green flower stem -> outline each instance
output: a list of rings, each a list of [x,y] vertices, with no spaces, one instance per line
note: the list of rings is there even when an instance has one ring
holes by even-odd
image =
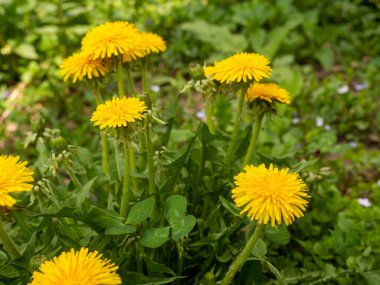
[[[122,60],[121,57],[119,57],[117,69],[117,79],[118,93],[119,97],[123,97],[126,96],[124,87],[123,74]]]
[[[121,172],[121,168],[119,162],[118,155],[119,153],[118,148],[118,144],[116,138],[113,143],[114,151],[115,155],[116,167],[119,181],[121,181],[122,174]]]
[[[257,116],[257,117],[252,134],[250,142],[242,167],[243,168],[250,162],[255,151],[255,148],[258,137],[260,132],[261,126],[263,119],[264,115],[264,111]]]
[[[101,131],[100,131],[102,150],[102,162],[104,174],[108,177],[110,176],[109,160],[108,147],[107,136],[105,132]],[[101,104],[103,100],[102,99],[97,86],[96,82],[94,82],[93,87],[93,92],[95,99],[97,105]]]
[[[127,66],[126,71],[127,85],[128,89],[132,96],[135,96],[136,94],[136,92],[133,81],[130,68],[128,67]]]
[[[11,258],[12,259],[16,259],[20,257],[21,257],[21,255],[19,251],[17,249],[13,241],[8,234],[4,228],[3,222],[2,222],[0,218],[0,239],[2,243],[4,248]]]
[[[240,95],[238,105],[238,109],[236,115],[232,134],[231,135],[230,142],[227,151],[227,153],[225,161],[226,164],[230,164],[231,161],[236,148],[238,133],[239,135],[239,130],[241,119],[244,103],[246,90],[247,89],[243,88]]]
[[[130,186],[131,182],[130,171],[130,149],[131,145],[130,140],[124,133],[123,141],[124,163],[125,168],[124,175],[124,180],[122,194],[122,198],[120,210],[120,216],[124,219],[126,219],[128,211],[130,196]]]
[[[92,85],[93,87],[93,93],[95,100],[96,104],[98,105],[102,103],[103,101],[102,97],[101,96],[99,91],[97,82],[94,80]]]
[[[131,145],[130,150],[130,164],[131,170],[134,174],[136,172],[136,168],[135,153],[133,145]],[[139,191],[138,181],[136,177],[131,177],[132,181],[132,187],[134,195],[137,195]]]
[[[264,227],[264,224],[257,224],[257,225],[253,234],[243,250],[230,266],[229,269],[224,278],[221,282],[220,285],[230,285],[236,273],[242,268],[250,254],[251,254],[251,251],[256,243]]]
[[[143,92],[147,92],[148,90],[148,76],[147,61],[144,59],[142,59],[141,62],[141,72],[142,88]]]
[[[107,177],[111,177],[110,176],[109,160],[108,147],[107,136],[105,132],[101,131],[100,130],[102,148],[102,152],[103,170],[104,172]]]
[[[63,162],[66,168],[68,174],[70,178],[77,190],[81,190],[82,189],[82,185],[77,177],[73,171],[71,166],[67,160],[65,159],[64,158]]]
[[[215,134],[215,126],[214,122],[212,118],[213,109],[211,95],[210,95],[205,98],[205,108],[206,118],[206,122],[211,134]]]
[[[152,194],[156,193],[155,178],[155,173],[153,157],[153,147],[151,137],[151,110],[149,110],[145,119],[145,137],[147,156],[148,169],[149,187],[149,193]]]
[[[129,91],[134,97],[136,94],[136,90],[135,92],[134,84],[132,79],[131,72],[129,67],[126,68],[127,86]],[[131,146],[130,151],[131,167],[131,169],[134,173],[136,170],[135,151],[136,150],[132,147],[134,146]],[[136,177],[132,177],[132,185],[134,193],[138,192],[138,181]]]

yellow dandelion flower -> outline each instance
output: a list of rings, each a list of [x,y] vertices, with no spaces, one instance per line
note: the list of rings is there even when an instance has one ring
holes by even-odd
[[[93,59],[102,58],[108,58],[129,53],[132,58],[144,56],[136,46],[136,40],[139,34],[139,32],[134,25],[126,21],[117,21],[115,22],[110,22],[97,26],[89,31],[82,40],[82,51],[89,54]]]
[[[106,285],[115,285],[122,284],[121,279],[117,273],[118,266],[112,263],[107,259],[101,259],[102,255],[95,251],[90,253],[87,248],[82,248],[78,251],[74,251],[72,248],[70,252],[64,252],[59,256],[46,261],[41,264],[38,271],[33,272],[31,284],[30,282],[29,285]]]
[[[32,171],[26,167],[27,162],[19,162],[20,157],[16,156],[7,156],[1,155],[0,158],[0,205],[9,207],[13,206],[17,202],[14,198],[9,195],[9,193],[14,192],[18,192],[29,191],[32,189],[33,175]]]
[[[102,76],[102,75],[106,74],[107,69],[106,68],[103,61],[100,59],[93,59],[87,54],[82,52],[80,53],[76,53],[69,57],[61,64],[60,69],[60,73],[66,82],[71,76],[73,82],[80,81],[85,77],[89,79]]]
[[[214,66],[209,66],[204,68],[205,75],[210,77],[222,83],[237,82],[246,82],[254,80],[258,81],[264,78],[269,77],[271,73],[271,69],[269,65],[270,61],[265,57],[261,55],[254,53],[239,53],[219,62],[215,62]]]
[[[123,55],[123,59],[124,63],[125,61],[129,62],[134,60],[138,57],[143,57],[148,55],[151,53],[156,53],[163,52],[167,49],[166,43],[162,37],[154,33],[148,32],[140,32],[137,41],[136,47],[136,51],[132,53],[127,53]],[[135,57],[130,56],[134,54]],[[137,55],[144,55],[142,56],[136,56]]]
[[[263,163],[257,167],[251,165],[245,166],[244,171],[234,177],[236,186],[232,191],[232,197],[238,207],[245,206],[241,213],[246,214],[252,220],[257,220],[259,224],[266,224],[270,221],[273,228],[276,222],[280,226],[283,221],[287,225],[291,224],[296,218],[302,217],[307,205],[307,186],[297,173],[290,173],[288,168],[280,169],[274,168],[272,164],[267,169]]]
[[[273,83],[254,83],[253,82],[247,91],[246,95],[247,99],[251,102],[257,99],[257,98],[271,102],[274,100],[285,104],[289,104],[290,102],[290,97],[288,92],[284,89]]]
[[[143,118],[142,113],[147,110],[147,106],[144,102],[137,98],[126,97],[118,98],[114,97],[114,98],[106,101],[105,103],[98,105],[95,111],[92,116],[91,120],[95,126],[99,126],[101,130],[108,127],[114,128],[123,126],[126,127],[130,123],[132,123]]]

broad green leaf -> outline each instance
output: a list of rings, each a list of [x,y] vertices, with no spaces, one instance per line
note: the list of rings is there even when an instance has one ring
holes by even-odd
[[[176,241],[177,241],[184,236],[190,233],[191,231],[194,227],[196,223],[196,218],[192,215],[187,215],[187,216],[179,220],[175,223],[172,226],[172,239]]]
[[[146,247],[152,248],[156,248],[160,246],[169,240],[170,228],[171,227],[161,227],[159,228],[155,228],[147,229],[144,233],[141,239],[141,244]]]
[[[34,60],[38,58],[38,55],[33,45],[32,45],[28,43],[22,43],[16,47],[14,51],[16,54],[22,57],[27,59]]]
[[[278,244],[282,245],[286,245],[290,240],[290,234],[286,227],[284,225],[279,227],[276,225],[273,229],[270,224],[269,224],[265,226],[265,233],[268,238],[272,241]]]
[[[187,202],[185,197],[180,195],[174,195],[169,197],[168,197],[165,202],[165,215],[168,222],[172,225],[176,223],[179,220],[185,215],[187,206]]]
[[[92,206],[90,211],[88,215],[85,220],[86,222],[94,224],[102,228],[108,229],[111,228],[122,226],[124,225],[120,216],[116,212],[99,208],[94,206]]]
[[[106,235],[123,235],[132,233],[136,232],[136,227],[131,225],[122,225],[115,227],[106,229],[105,234]]]
[[[380,270],[376,270],[372,271],[369,271],[361,273],[363,277],[364,277],[368,284],[369,285],[376,285],[380,284]]]
[[[87,182],[77,194],[76,197],[75,195],[76,201],[75,206],[80,209],[83,203],[86,199],[88,195],[88,194],[92,188],[93,184],[96,179],[96,177],[91,180]]]
[[[235,53],[244,50],[248,45],[248,44],[244,36],[236,34],[231,33],[227,26],[215,25],[209,23],[203,20],[197,20],[192,22],[188,22],[181,24],[180,28],[186,31],[192,32],[194,36],[201,41],[212,45],[215,50],[221,51],[227,53]]]
[[[251,252],[254,256],[260,257],[264,257],[265,256],[267,252],[267,248],[265,242],[260,238],[259,238],[256,243]]]
[[[0,276],[6,278],[15,278],[20,276],[18,270],[9,264],[5,264],[0,266]]]
[[[162,274],[163,273],[167,273],[174,276],[176,275],[174,271],[165,265],[160,263],[155,262],[148,257],[149,256],[144,256],[143,258],[145,262],[149,275],[153,275],[151,274],[158,273]]]
[[[137,225],[149,217],[154,209],[155,201],[154,197],[150,197],[150,198],[144,200],[136,203],[131,209],[128,215],[126,223],[127,224]]]

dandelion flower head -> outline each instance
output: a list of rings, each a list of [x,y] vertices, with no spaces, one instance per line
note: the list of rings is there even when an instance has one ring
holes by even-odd
[[[70,252],[64,252],[59,256],[46,261],[41,264],[38,271],[33,272],[31,284],[30,282],[29,285],[115,285],[122,284],[121,279],[117,273],[118,266],[112,263],[107,259],[102,259],[102,254],[100,254],[96,251],[90,253],[87,248],[82,248],[78,251],[74,251],[72,248]]]
[[[60,69],[60,73],[63,77],[65,82],[71,77],[73,82],[80,81],[85,77],[89,79],[99,77],[106,74],[106,67],[101,59],[93,59],[87,54],[82,52],[80,53],[76,53],[69,57],[61,64]]]
[[[307,202],[306,198],[308,198],[306,185],[297,173],[290,173],[288,168],[280,169],[276,168],[271,164],[268,169],[262,164],[257,167],[249,165],[244,168],[244,172],[239,173],[235,178],[236,187],[232,191],[232,197],[238,207],[244,207],[240,214],[245,214],[252,220],[257,220],[259,224],[266,224],[270,221],[272,228],[276,223],[280,226],[283,222],[287,225],[293,223],[295,219],[303,216],[306,209]]]
[[[209,66],[204,68],[205,75],[210,77],[222,83],[239,82],[249,82],[253,80],[259,81],[261,79],[269,77],[271,73],[271,68],[269,65],[270,61],[265,57],[261,55],[254,53],[239,53],[221,61],[215,62],[214,66]]]
[[[8,194],[12,192],[17,192],[30,191],[32,188],[33,176],[33,172],[27,168],[27,162],[20,162],[18,156],[4,155],[0,155],[0,205],[11,207],[16,203],[16,200]]]
[[[137,41],[136,48],[136,52],[132,53],[127,53],[123,55],[123,61],[128,61],[128,62],[132,61],[136,59],[136,57],[131,57],[134,55],[144,55],[138,57],[143,57],[148,55],[152,53],[156,53],[163,52],[167,49],[166,43],[162,37],[154,33],[148,32],[140,32]]]
[[[290,97],[288,92],[284,89],[273,83],[258,83],[254,82],[248,89],[246,95],[247,99],[251,102],[259,98],[260,99],[265,100],[271,103],[273,101],[277,101],[281,103],[288,104],[290,103]]]
[[[101,130],[108,127],[112,128],[121,127],[126,127],[130,123],[132,123],[143,118],[143,112],[147,110],[145,102],[137,98],[127,97],[118,98],[114,97],[114,98],[109,100],[102,104],[98,105],[95,111],[92,116],[91,120],[95,126],[99,126]]]
[[[108,58],[130,53],[130,57],[138,57],[144,55],[136,47],[136,40],[138,37],[139,32],[134,25],[126,21],[117,21],[115,22],[108,22],[91,29],[82,40],[82,51],[88,54],[92,59],[104,58]]]

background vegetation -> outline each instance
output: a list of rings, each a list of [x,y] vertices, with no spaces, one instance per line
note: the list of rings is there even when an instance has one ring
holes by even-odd
[[[21,259],[10,262],[0,250],[0,284],[26,284],[31,271],[43,260],[67,248],[84,246],[101,251],[124,269],[122,276],[134,284],[213,284],[220,279],[235,255],[240,251],[251,231],[246,220],[242,220],[230,200],[230,190],[233,186],[231,174],[238,165],[224,166],[221,150],[227,145],[236,99],[232,94],[220,94],[215,103],[215,116],[219,132],[212,136],[204,124],[202,66],[240,51],[258,52],[270,58],[274,72],[271,78],[289,91],[292,98],[291,106],[279,106],[279,116],[265,121],[254,162],[274,163],[300,172],[310,188],[311,201],[306,216],[288,228],[267,228],[252,257],[239,275],[236,284],[277,284],[269,264],[275,265],[291,284],[380,284],[380,101],[379,96],[380,72],[380,2],[355,0],[335,1],[222,1],[159,0],[153,1],[110,1],[17,0],[0,2],[0,152],[8,154],[18,154],[33,166],[37,174],[37,184],[31,195],[21,195],[17,208],[0,211],[11,233],[24,253]],[[148,211],[129,223],[132,228],[126,227],[112,212],[102,191],[101,157],[97,132],[88,120],[93,110],[91,89],[85,83],[73,85],[64,83],[58,72],[60,63],[80,46],[80,39],[91,27],[112,20],[127,20],[136,24],[141,30],[152,31],[162,36],[168,42],[168,50],[151,60],[152,82],[151,87],[156,111],[167,124],[154,126],[155,163],[158,169],[156,179],[161,196],[167,199],[160,214],[167,232],[157,232],[146,219],[152,218],[153,205],[148,196],[139,197]],[[68,178],[65,159],[73,161],[73,170],[85,185],[79,194]],[[246,117],[238,156],[244,156],[252,124]],[[186,224],[179,226],[170,217],[170,209],[174,204],[183,215]],[[116,85],[106,83],[105,97],[110,97],[116,90]],[[89,208],[86,198],[91,188],[94,194],[91,198],[97,207]],[[69,147],[62,146],[56,139],[63,136]],[[139,89],[141,79],[136,71],[134,78]],[[146,179],[146,173],[135,173],[136,178]],[[123,238],[129,238],[130,242],[126,248]],[[178,236],[172,235],[178,226]]]

